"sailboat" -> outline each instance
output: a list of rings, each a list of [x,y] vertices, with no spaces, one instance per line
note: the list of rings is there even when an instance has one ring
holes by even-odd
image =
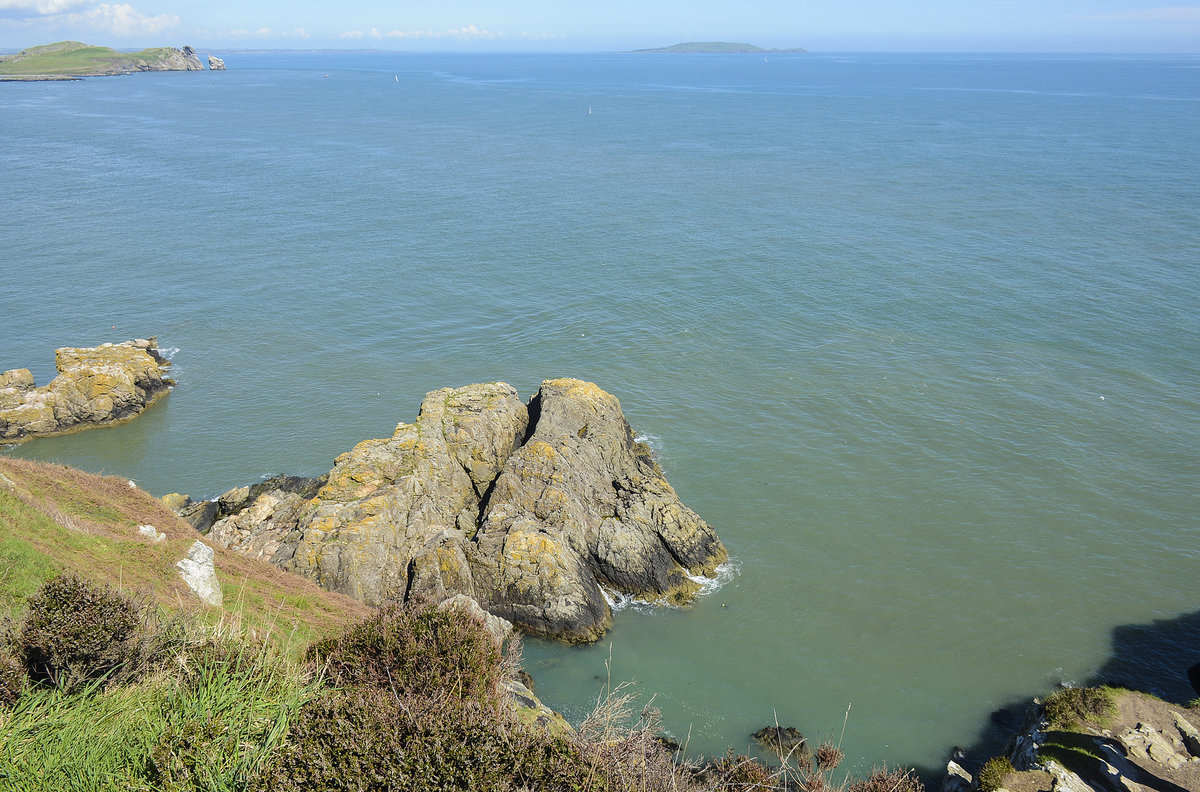
[[[394,75],[395,81],[397,83],[399,82],[398,77],[398,75]]]

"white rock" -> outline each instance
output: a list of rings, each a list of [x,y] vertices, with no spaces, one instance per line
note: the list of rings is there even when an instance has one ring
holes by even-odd
[[[215,554],[212,548],[197,540],[190,548],[187,556],[176,564],[185,581],[201,600],[211,605],[220,607],[223,603],[223,595],[215,571],[213,562]]]
[[[139,534],[144,536],[156,542],[161,542],[166,540],[166,535],[157,531],[155,527],[151,525],[139,525],[138,530]]]

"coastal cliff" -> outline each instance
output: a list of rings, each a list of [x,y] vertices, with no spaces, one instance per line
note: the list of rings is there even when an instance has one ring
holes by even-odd
[[[56,351],[57,377],[43,387],[35,387],[34,379],[29,369],[15,369],[0,373],[0,442],[20,442],[39,436],[62,434],[99,426],[115,424],[135,417],[173,386],[174,382],[164,376],[171,363],[159,353],[155,337],[116,344],[106,343],[94,348],[61,348]]]
[[[169,47],[150,48],[134,53],[119,52],[107,47],[92,46],[78,41],[65,41],[29,48],[16,54],[0,57],[0,80],[51,80],[74,79],[90,76],[107,76],[156,71],[203,71],[204,67],[192,47],[186,45],[181,49]]]
[[[644,600],[687,604],[699,593],[698,577],[713,575],[728,555],[713,529],[680,501],[647,446],[636,441],[615,397],[589,382],[548,379],[528,405],[504,382],[429,392],[414,423],[401,423],[390,438],[367,440],[339,457],[313,497],[284,484],[256,495],[227,493],[209,535],[215,542],[273,563],[368,604],[403,598],[445,599],[462,593],[526,632],[573,642],[595,641],[609,629],[613,619],[606,592],[620,592]]]

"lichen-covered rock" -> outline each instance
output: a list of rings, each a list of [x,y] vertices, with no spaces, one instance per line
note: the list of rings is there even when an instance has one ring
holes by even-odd
[[[55,435],[127,420],[137,415],[175,383],[163,375],[171,364],[158,353],[156,338],[135,340],[117,344],[106,343],[94,348],[63,348],[56,351],[56,367],[60,374],[46,386],[36,389],[28,369],[17,369],[0,374],[0,441],[20,442],[36,436]]]
[[[713,529],[681,503],[647,446],[636,441],[615,397],[591,383],[570,379],[544,381],[529,410],[538,417],[531,437],[509,460],[495,484],[483,519],[476,550],[471,556],[476,588],[488,609],[508,618],[530,633],[563,636],[566,625],[573,625],[572,638],[591,641],[607,630],[612,618],[600,588],[616,589],[648,600],[690,601],[700,589],[691,576],[712,575],[728,555]]]
[[[189,549],[187,556],[179,561],[176,565],[185,582],[200,599],[208,604],[219,607],[223,604],[223,594],[215,571],[214,560],[215,554],[212,548],[197,539]]]
[[[547,380],[527,408],[510,385],[496,382],[428,393],[413,424],[400,424],[391,438],[364,441],[338,459],[319,490],[302,495],[275,490],[233,491],[226,500],[246,500],[248,505],[214,523],[210,538],[226,547],[260,557],[370,604],[401,597],[443,600],[463,594],[527,632],[578,642],[597,640],[612,624],[604,589],[622,591],[644,599],[687,603],[700,588],[692,576],[713,574],[727,554],[712,528],[679,501],[647,447],[635,441],[616,398],[590,383],[573,380]]]
[[[419,591],[440,598],[457,593],[472,594],[470,574],[461,545],[477,531],[480,500],[495,475],[526,434],[527,410],[510,385],[494,383],[428,393],[414,424],[400,424],[391,438],[365,441],[337,459],[323,486],[304,505],[286,504],[286,521],[278,516],[280,505],[262,495],[245,512],[214,524],[213,538],[229,547],[263,555],[272,546],[271,560],[284,568],[301,573],[324,586],[373,604]],[[419,582],[410,588],[410,574]]]

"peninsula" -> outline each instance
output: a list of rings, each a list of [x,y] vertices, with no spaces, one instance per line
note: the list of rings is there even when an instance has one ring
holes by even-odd
[[[774,49],[765,49],[752,44],[732,42],[686,42],[660,48],[633,50],[637,53],[747,53],[756,54],[779,53],[806,53],[807,50],[800,48]]]
[[[28,48],[14,55],[0,56],[0,81],[71,80],[89,76],[107,76],[149,71],[201,71],[205,68],[190,45],[179,49],[168,47],[151,48],[132,53],[120,52],[107,47],[93,46],[77,41],[64,41]]]

